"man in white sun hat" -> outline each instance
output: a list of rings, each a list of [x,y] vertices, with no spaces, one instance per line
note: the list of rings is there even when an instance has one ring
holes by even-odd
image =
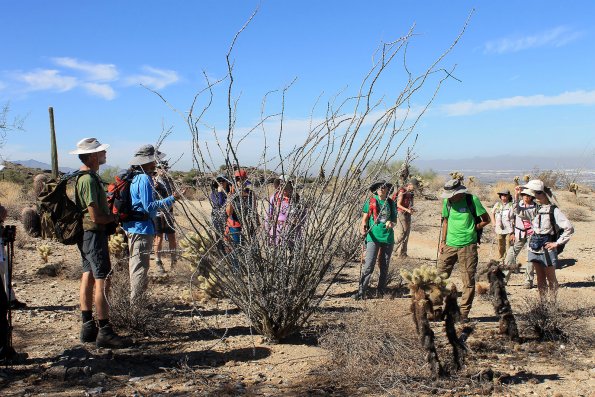
[[[110,145],[100,143],[96,138],[84,138],[77,143],[77,148],[69,153],[78,156],[83,164],[80,168],[81,175],[77,176],[75,190],[75,200],[77,205],[83,213],[83,226],[84,232],[82,238],[77,244],[81,254],[83,271],[80,292],[80,305],[83,324],[80,333],[81,342],[95,342],[98,347],[115,348],[122,348],[130,346],[130,340],[121,337],[115,333],[109,321],[109,308],[106,296],[109,286],[107,277],[111,270],[111,266],[106,229],[106,225],[118,220],[117,215],[112,214],[109,210],[105,190],[97,173],[100,165],[106,163],[106,150]],[[97,326],[92,313],[93,303],[95,303]]]

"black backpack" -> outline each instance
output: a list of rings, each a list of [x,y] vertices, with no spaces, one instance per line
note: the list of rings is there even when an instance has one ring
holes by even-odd
[[[554,231],[554,242],[557,241],[557,240],[564,231],[564,229],[563,228],[559,228],[555,221],[554,210],[559,207],[553,204],[550,207],[549,211],[550,223],[551,224]],[[565,248],[566,244],[567,243],[563,244],[559,244],[557,247],[557,252],[558,254],[563,252]]]
[[[465,197],[467,206],[470,210],[474,220],[475,226],[481,222],[481,217],[477,215],[477,210],[474,203],[473,199],[473,195],[465,192]],[[477,230],[476,228],[477,238],[477,244],[480,245],[483,232],[483,229]],[[450,214],[450,210],[451,206],[449,201],[447,199],[447,219]]]
[[[70,245],[77,243],[82,236],[83,232],[83,224],[82,226],[83,213],[73,201],[68,196],[66,192],[67,185],[70,180],[86,174],[92,174],[100,183],[101,181],[95,173],[91,173],[87,171],[77,171],[59,178],[58,181],[52,179],[46,183],[37,198],[38,211],[41,221],[42,238],[47,239],[47,238],[54,239],[63,244]]]

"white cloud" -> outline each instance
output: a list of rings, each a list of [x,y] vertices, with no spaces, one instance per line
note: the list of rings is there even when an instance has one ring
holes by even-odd
[[[0,91],[4,90],[7,86],[6,85],[6,84],[1,81],[0,82]]]
[[[69,91],[78,85],[78,81],[75,77],[59,75],[61,71],[45,69],[26,73],[21,73],[16,76],[17,79],[26,83],[28,87],[26,88],[31,91],[48,90],[55,90],[61,92]]]
[[[129,85],[134,85],[141,84],[153,89],[162,89],[180,80],[177,71],[158,69],[150,66],[146,66],[141,69],[147,74],[135,75],[126,78],[126,83]]]
[[[583,33],[571,30],[570,28],[563,26],[559,26],[553,29],[522,37],[512,37],[502,38],[485,43],[484,48],[484,53],[493,53],[500,54],[512,52],[516,52],[528,49],[542,47],[546,46],[551,47],[561,47],[579,38]]]
[[[487,111],[526,107],[558,106],[563,105],[595,105],[595,90],[589,91],[580,90],[578,91],[566,92],[558,95],[550,96],[543,95],[523,96],[518,96],[506,98],[487,100],[479,102],[467,101],[444,105],[440,108],[443,112],[450,116],[459,116],[476,114]]]
[[[96,81],[113,81],[117,79],[119,74],[115,64],[97,64],[79,60],[74,58],[66,57],[55,57],[57,58],[52,58],[53,62],[60,66],[80,71],[86,73],[89,80]]]
[[[116,94],[113,88],[107,84],[91,83],[83,83],[82,86],[85,90],[91,94],[102,98],[107,100],[111,100],[115,98]]]

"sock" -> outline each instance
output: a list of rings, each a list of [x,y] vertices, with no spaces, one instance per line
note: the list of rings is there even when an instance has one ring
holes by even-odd
[[[83,323],[85,323],[93,320],[92,311],[93,310],[81,310],[82,318]]]
[[[109,324],[109,319],[99,319],[98,322],[99,324],[99,328],[103,328],[105,326]]]

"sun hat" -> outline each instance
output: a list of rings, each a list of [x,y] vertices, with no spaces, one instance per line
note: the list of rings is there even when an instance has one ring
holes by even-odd
[[[379,188],[385,185],[388,187],[389,193],[393,188],[393,184],[390,183],[383,179],[375,181],[372,185],[369,186],[369,190],[372,192],[376,192]]]
[[[5,167],[5,165],[3,164],[1,165],[0,166],[0,171],[2,171]]]
[[[153,145],[148,144],[140,147],[136,152],[133,157],[129,162],[129,165],[142,165],[146,164],[163,159],[167,154],[160,152],[153,147]]]
[[[84,138],[77,143],[77,149],[69,152],[69,154],[75,154],[73,155],[83,154],[87,154],[99,152],[106,150],[110,145],[108,144],[102,144],[95,138],[89,137],[91,138]]]
[[[523,189],[520,193],[521,195],[525,195],[530,196],[534,198],[535,198],[535,192],[531,189],[523,188]]]
[[[463,185],[459,179],[452,179],[448,181],[447,181],[444,186],[443,188],[444,190],[441,196],[443,198],[447,199],[451,198],[455,195],[461,193],[467,192],[467,188]]]
[[[278,179],[283,182],[287,183],[289,182],[293,183],[293,179],[287,175],[283,174],[281,174]]]
[[[497,192],[498,196],[504,195],[509,196],[511,196],[510,190],[508,189],[502,189]]]
[[[545,187],[543,181],[536,179],[532,180],[530,180],[527,184],[523,186],[523,188],[528,189],[530,189],[534,191],[544,191]]]
[[[231,181],[223,174],[218,174],[215,179],[218,182],[226,182],[231,184]]]

